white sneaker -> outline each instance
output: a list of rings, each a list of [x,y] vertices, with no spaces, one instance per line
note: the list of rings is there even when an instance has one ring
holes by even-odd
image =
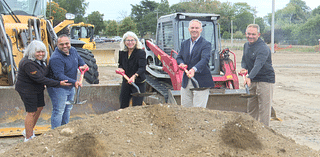
[[[24,141],[25,142],[26,142],[33,139],[33,137],[28,138],[30,139],[25,138]]]
[[[22,135],[26,138],[26,132],[27,131],[23,130]],[[33,136],[32,134],[31,138],[37,137],[36,136],[33,131]],[[29,140],[28,138],[27,140]],[[25,139],[25,140],[26,140],[27,139]]]

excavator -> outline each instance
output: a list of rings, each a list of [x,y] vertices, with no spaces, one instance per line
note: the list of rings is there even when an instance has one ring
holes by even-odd
[[[96,48],[96,44],[94,40],[93,42],[94,32],[94,25],[90,24],[87,24],[83,22],[77,23],[75,24],[73,19],[75,15],[67,13],[69,14],[65,16],[69,18],[61,22],[56,26],[54,28],[54,32],[55,30],[56,34],[60,34],[65,28],[68,28],[69,30],[68,32],[70,35],[71,40],[79,40],[85,42],[85,43],[82,48],[85,49],[91,50],[95,50]]]
[[[20,97],[18,93],[13,89],[16,81],[19,68],[18,66],[20,61],[23,57],[24,50],[32,40],[41,40],[46,46],[49,54],[48,61],[55,48],[57,43],[57,35],[52,25],[52,21],[50,19],[46,19],[46,12],[47,0],[0,0],[0,64],[0,136],[13,136],[20,135],[24,127],[25,109]],[[87,85],[82,88],[80,98],[83,99],[87,99],[87,104],[76,106],[75,105],[71,114],[71,119],[76,119],[87,116],[105,113],[109,111],[117,109],[119,105],[117,97],[108,97],[108,95],[118,94],[120,90],[120,86],[103,86],[99,85],[99,78],[98,67],[93,54],[89,50],[83,49],[84,41],[74,40],[78,42],[71,42],[71,45],[76,48],[79,54],[90,68],[90,70],[85,73],[84,78]],[[46,106],[42,112],[36,127],[35,133],[38,134],[50,129],[50,118],[52,107],[50,99],[46,91],[45,92],[45,98]]]
[[[146,69],[148,73],[146,81],[148,85],[147,89],[151,92],[157,92],[161,94],[166,102],[180,105],[180,93],[183,71],[178,66],[176,59],[175,59],[179,51],[182,40],[183,41],[190,38],[190,34],[188,30],[189,22],[193,19],[199,19],[202,23],[202,31],[201,36],[211,43],[212,49],[209,65],[213,80],[215,83],[214,89],[210,89],[210,93],[207,108],[228,111],[246,112],[246,107],[247,99],[243,96],[247,94],[245,89],[239,89],[239,82],[236,70],[236,57],[234,53],[227,48],[221,51],[219,31],[219,25],[217,21],[221,16],[217,14],[191,13],[176,13],[168,15],[162,16],[158,19],[156,37],[156,44],[151,40],[143,40],[142,42],[145,48],[147,61],[147,65]],[[233,54],[233,58],[229,57]]]

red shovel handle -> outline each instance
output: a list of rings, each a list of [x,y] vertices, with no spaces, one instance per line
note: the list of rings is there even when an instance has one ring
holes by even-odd
[[[238,75],[242,76],[246,76],[247,75],[247,71],[244,73],[240,73],[239,71]]]
[[[187,67],[189,66],[186,65],[185,67],[181,67],[179,66],[180,69],[184,71],[185,71],[186,75],[190,78],[191,78],[189,72],[188,74]]]
[[[117,70],[115,72],[118,74],[122,75],[128,82],[130,78],[126,75],[124,71],[122,72],[121,72]],[[130,81],[129,83],[131,83]]]
[[[82,83],[85,72],[89,70],[89,67],[87,67],[87,68],[83,70],[79,67],[79,69],[81,73],[80,77],[79,82]]]

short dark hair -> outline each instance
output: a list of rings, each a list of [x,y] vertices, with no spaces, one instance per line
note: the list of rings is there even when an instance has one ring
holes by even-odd
[[[66,37],[70,39],[70,37],[69,36],[65,34],[62,34],[58,36],[58,40],[59,39],[63,37]]]

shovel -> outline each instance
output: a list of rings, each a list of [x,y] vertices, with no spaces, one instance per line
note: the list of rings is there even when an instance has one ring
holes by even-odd
[[[81,101],[80,100],[80,94],[81,86],[78,86],[76,98],[75,103],[76,104],[80,105],[86,103],[87,100]],[[85,72],[89,70],[89,68],[87,68],[84,70],[82,70],[79,66],[79,69],[81,73],[79,81],[82,85],[83,79]]]
[[[250,94],[249,88],[247,84],[245,84],[245,86],[246,94],[242,94],[241,97],[246,98],[250,98],[256,95],[254,94]],[[246,81],[246,78],[247,72],[244,74],[243,74],[239,72],[238,74],[243,77],[243,80]]]
[[[132,84],[130,85],[133,85],[137,90],[137,92],[130,95],[137,97],[146,97],[151,95],[155,95],[156,94],[155,92],[149,93],[141,93],[139,87],[133,82],[129,82],[127,82]],[[116,73],[121,75],[128,81],[129,81],[130,78],[124,73],[126,72],[121,72],[117,70],[116,69]]]
[[[190,76],[187,70],[187,66],[183,67],[179,67],[180,69],[185,71],[186,75],[194,82],[196,87],[194,88],[189,89],[192,91],[194,90],[197,91],[208,89],[209,88],[205,87],[200,88],[199,85],[198,81],[193,77],[190,77]]]

